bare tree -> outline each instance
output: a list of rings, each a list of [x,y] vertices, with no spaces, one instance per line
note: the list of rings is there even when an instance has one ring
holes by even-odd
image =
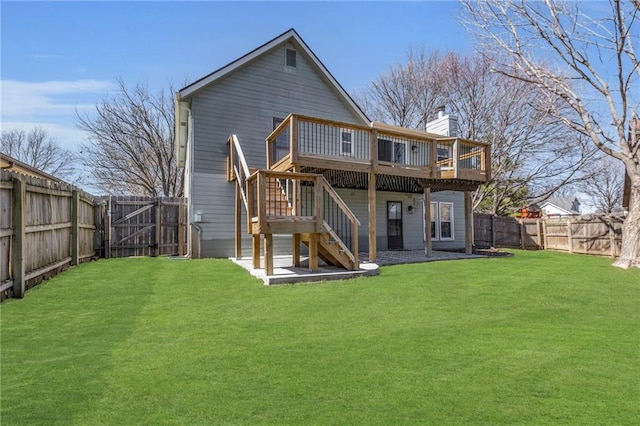
[[[638,39],[639,0],[623,1],[613,0],[595,5],[577,2],[566,3],[561,1],[487,0],[480,2],[463,0],[468,18],[467,23],[481,42],[486,55],[492,59],[497,70],[506,76],[535,85],[550,96],[560,98],[572,114],[566,114],[563,109],[549,111],[569,127],[582,134],[605,154],[623,163],[631,183],[630,193],[631,205],[623,227],[623,239],[620,257],[613,265],[625,268],[640,267],[640,142],[629,137],[627,133],[632,118],[639,105],[640,64],[635,49]]]
[[[450,114],[457,116],[460,135],[465,138],[485,141],[492,145],[492,179],[474,193],[474,208],[496,214],[506,214],[523,205],[530,199],[537,201],[544,199],[563,186],[585,178],[588,173],[584,166],[595,149],[588,149],[582,138],[549,113],[550,108],[559,108],[559,99],[549,98],[536,87],[528,83],[514,80],[493,71],[489,60],[480,56],[463,57],[454,53],[442,54],[435,52],[428,55],[421,50],[409,52],[406,64],[398,64],[377,78],[361,96],[365,110],[374,119],[408,127],[424,128],[431,119],[436,105],[447,105]]]
[[[96,106],[95,114],[76,114],[77,126],[88,133],[88,138],[82,145],[80,158],[91,175],[92,184],[108,193],[123,193],[156,196],[181,196],[183,191],[183,173],[177,166],[174,133],[174,108],[171,88],[156,94],[149,93],[147,85],[140,83],[132,87],[127,87],[122,80],[118,80],[119,88],[117,95],[105,98]]]
[[[589,198],[593,206],[601,213],[610,214],[622,208],[623,191],[625,174],[624,168],[620,162],[614,160],[610,157],[605,157],[599,160],[599,165],[595,174],[583,182],[579,187]]]
[[[506,214],[529,201],[542,201],[562,187],[584,179],[592,173],[585,166],[595,149],[589,149],[580,135],[568,128],[548,111],[561,107],[559,99],[547,96],[536,87],[526,82],[514,80],[494,72],[488,59],[480,56],[467,58],[451,53],[446,55],[441,64],[444,81],[444,102],[451,107],[451,112],[458,117],[459,133],[462,137],[489,142],[492,147],[492,178],[474,193],[474,207],[495,214]]]
[[[439,53],[435,52],[429,55],[425,54],[424,48],[417,51],[409,50],[406,63],[401,63],[391,67],[370,84],[371,85],[355,96],[359,103],[373,120],[410,128],[419,128],[424,129],[430,115],[438,104],[441,94],[438,83],[442,79],[438,74]]]
[[[4,153],[14,158],[66,181],[74,175],[73,154],[69,151],[63,148],[49,135],[47,131],[40,127],[34,127],[28,133],[21,129],[3,130],[0,139],[0,152]]]

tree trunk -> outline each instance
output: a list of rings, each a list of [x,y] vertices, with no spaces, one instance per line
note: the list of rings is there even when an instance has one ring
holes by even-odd
[[[614,266],[626,269],[632,267],[640,268],[640,179],[636,178],[632,178],[630,191],[629,210],[628,214],[625,219],[622,230],[622,244],[620,256],[614,264]]]

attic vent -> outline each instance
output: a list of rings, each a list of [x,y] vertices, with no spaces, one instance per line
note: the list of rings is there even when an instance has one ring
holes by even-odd
[[[288,67],[292,68],[296,68],[297,66],[297,54],[296,50],[288,48],[286,48],[285,65]]]

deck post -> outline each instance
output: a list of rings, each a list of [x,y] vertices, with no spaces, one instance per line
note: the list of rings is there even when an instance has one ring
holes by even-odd
[[[242,247],[241,224],[241,201],[240,182],[236,182],[235,185],[235,257],[239,260],[242,256]]]
[[[267,212],[266,187],[265,174],[261,171],[259,171],[257,177],[257,193],[258,215],[258,227],[259,233],[265,233],[267,226],[266,218]]]
[[[453,145],[453,154],[452,152],[453,158],[454,177],[455,179],[459,178],[459,140],[457,137]]]
[[[324,232],[324,201],[323,197],[325,189],[324,184],[324,179],[320,176],[315,179],[314,184],[314,201],[313,199],[314,210],[313,214],[316,218],[315,232]]]
[[[439,172],[437,162],[437,144],[435,140],[430,142],[429,149],[430,147],[429,156],[429,165],[431,168],[431,177],[435,179],[435,178],[439,178]]]
[[[255,270],[260,268],[260,234],[252,234],[252,266]]]
[[[273,262],[273,234],[264,234],[264,255],[265,271],[266,275],[273,275],[273,271],[274,267]]]
[[[294,115],[291,116],[290,133],[289,135],[290,139],[290,147],[291,163],[296,166],[298,162],[298,117]]]
[[[319,234],[314,232],[310,234],[309,245],[309,271],[313,272],[317,271],[318,267],[318,246]]]
[[[424,193],[423,204],[424,237],[425,243],[425,257],[431,257],[433,249],[432,248],[431,220],[431,190],[428,186],[423,188]]]
[[[491,158],[491,145],[487,145],[486,147],[485,145],[485,162],[484,160],[485,168],[485,177],[487,183],[491,178],[492,169]]]
[[[368,211],[369,215],[368,222],[369,255],[369,262],[376,262],[377,250],[376,220],[376,174],[370,171],[368,178]]]
[[[464,194],[465,216],[465,254],[472,254],[473,252],[473,212],[473,205],[471,191],[465,191]]]
[[[300,267],[300,252],[301,236],[299,233],[295,233],[294,235],[293,233],[293,244],[292,251],[293,263],[294,267]]]

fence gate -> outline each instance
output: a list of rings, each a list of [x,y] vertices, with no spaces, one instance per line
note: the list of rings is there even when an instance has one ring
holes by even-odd
[[[186,230],[185,216],[186,206],[183,198],[163,197],[111,196],[113,197],[103,197],[98,201],[102,208],[98,209],[101,216],[99,221],[102,225],[102,231],[99,237],[102,241],[102,257],[154,256],[165,255],[183,255],[186,251],[186,244],[185,240]]]

